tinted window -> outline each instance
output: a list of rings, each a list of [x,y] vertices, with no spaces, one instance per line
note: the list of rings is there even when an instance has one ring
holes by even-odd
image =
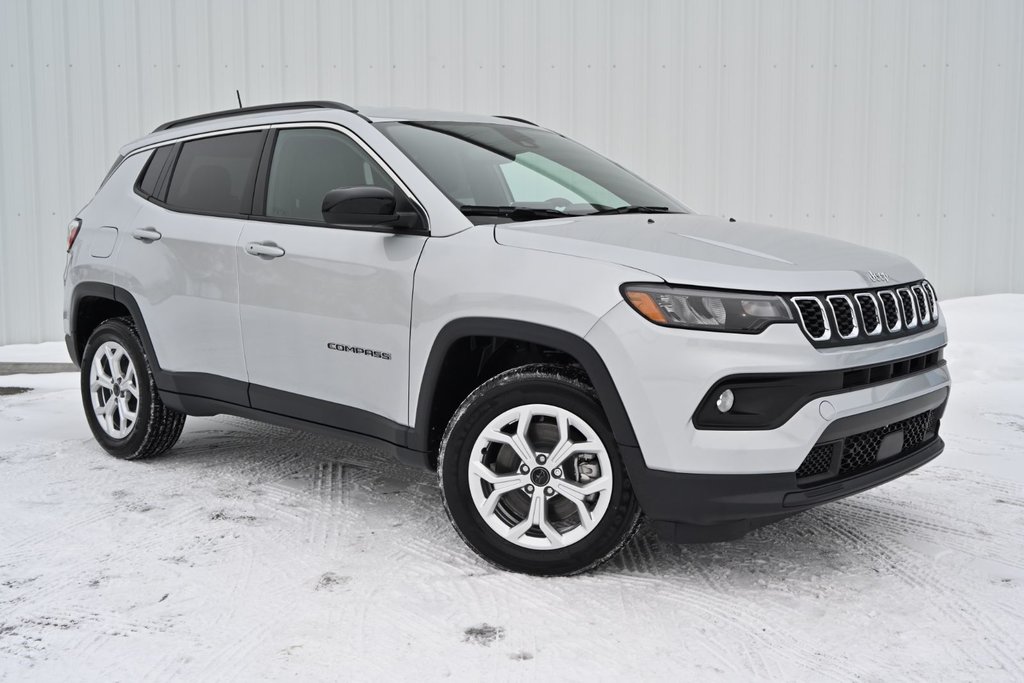
[[[140,177],[138,188],[145,195],[150,196],[155,193],[158,180],[161,172],[173,147],[169,145],[157,149],[153,151],[147,164]]]
[[[398,194],[393,182],[359,145],[345,135],[333,130],[312,128],[308,129],[285,129],[279,131],[272,159],[267,189],[266,216],[308,221],[323,222],[321,208],[324,197],[330,190],[356,186],[380,186]]]
[[[166,202],[174,208],[204,212],[238,214],[243,212],[243,206],[247,206],[246,191],[250,189],[256,172],[264,133],[257,131],[200,139],[184,143],[172,175]]]

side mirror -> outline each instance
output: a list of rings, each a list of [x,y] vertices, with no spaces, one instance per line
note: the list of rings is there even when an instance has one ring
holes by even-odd
[[[322,202],[322,214],[325,222],[335,224],[376,225],[395,221],[398,217],[396,210],[396,198],[389,189],[373,186],[354,186],[331,190],[325,196]]]

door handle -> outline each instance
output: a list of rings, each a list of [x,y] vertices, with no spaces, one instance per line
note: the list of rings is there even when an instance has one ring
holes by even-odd
[[[249,242],[245,248],[247,254],[268,258],[277,258],[285,255],[285,250],[271,242]]]
[[[161,239],[162,234],[153,227],[146,227],[132,230],[132,238],[148,243]]]

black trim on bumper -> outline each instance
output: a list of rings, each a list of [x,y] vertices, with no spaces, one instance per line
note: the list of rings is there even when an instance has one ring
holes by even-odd
[[[732,375],[719,380],[702,399],[692,417],[694,428],[704,430],[768,430],[778,428],[811,400],[885,384],[945,366],[942,347],[927,353],[878,364],[848,369],[783,374],[773,373]],[[733,390],[735,397],[734,406],[728,413],[721,413],[716,406],[717,399],[725,389]]]
[[[799,486],[795,473],[747,474],[687,474],[648,469],[639,448],[619,445],[631,482],[645,513],[658,533],[666,539],[678,542],[712,542],[738,538],[753,529],[818,505],[858,493],[904,475],[937,457],[945,447],[942,439],[936,436],[915,450],[880,464],[863,473],[813,486]],[[876,428],[899,420],[924,406],[941,405],[949,392],[945,387],[926,396],[836,421],[832,435]]]

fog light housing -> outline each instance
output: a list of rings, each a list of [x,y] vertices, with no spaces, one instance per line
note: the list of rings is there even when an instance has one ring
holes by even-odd
[[[735,397],[733,391],[729,389],[725,389],[719,396],[716,402],[717,409],[722,413],[726,413],[730,411],[734,404]]]

